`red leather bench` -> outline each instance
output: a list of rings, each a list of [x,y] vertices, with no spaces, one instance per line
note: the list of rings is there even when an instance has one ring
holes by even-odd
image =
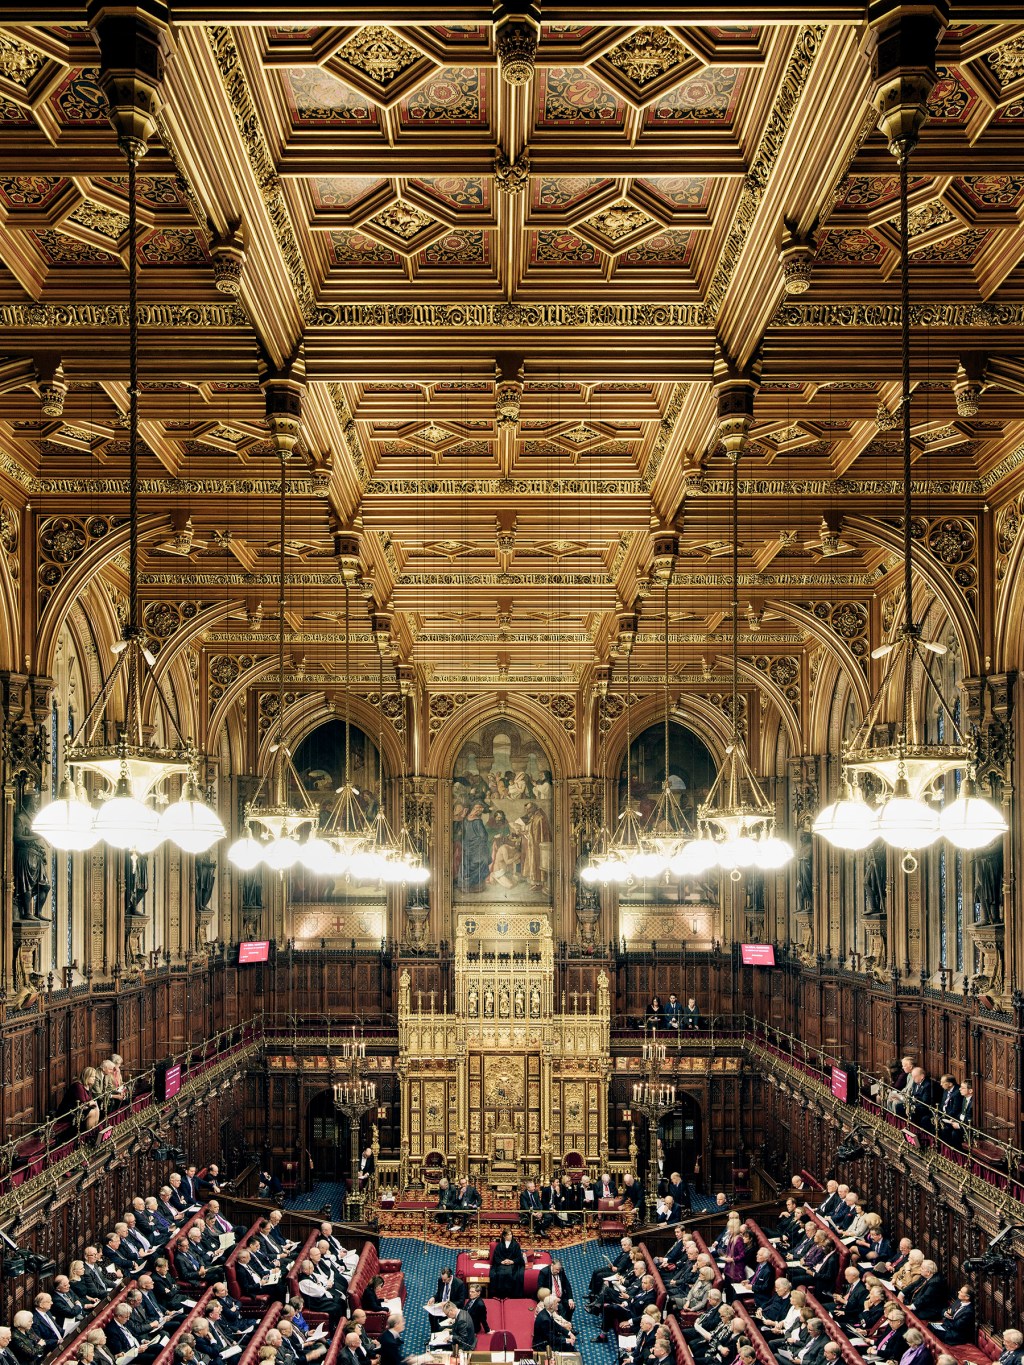
[[[863,1365],[863,1360],[859,1350],[852,1346],[847,1336],[828,1310],[809,1289],[805,1287],[806,1303],[821,1321],[826,1335],[840,1347],[841,1355],[844,1365]]]
[[[775,1357],[770,1350],[757,1324],[743,1303],[738,1297],[733,1304],[735,1312],[744,1322],[747,1337],[755,1351],[757,1359],[763,1365],[776,1365]]]
[[[514,1350],[527,1352],[532,1351],[533,1328],[536,1300],[518,1299],[487,1300],[487,1316],[490,1332],[478,1336],[476,1350],[480,1352],[503,1349],[495,1343],[500,1334],[509,1333],[514,1340]]]
[[[259,1350],[264,1342],[267,1332],[274,1326],[281,1314],[283,1305],[279,1303],[273,1303],[267,1310],[263,1316],[237,1361],[237,1365],[249,1365],[257,1360]]]
[[[673,1348],[675,1365],[695,1365],[694,1358],[689,1344],[685,1339],[681,1326],[676,1317],[670,1314],[665,1320],[670,1333]]]
[[[127,1295],[135,1286],[135,1281],[131,1280],[104,1306],[95,1313],[74,1335],[69,1338],[59,1353],[53,1359],[50,1365],[61,1365],[74,1360],[76,1350],[79,1344],[85,1341],[89,1332],[96,1329],[103,1329],[112,1319],[117,1306],[125,1300]]]
[[[192,1324],[196,1318],[205,1315],[205,1311],[213,1295],[212,1287],[205,1292],[171,1335],[166,1346],[162,1349],[154,1361],[154,1365],[170,1365],[174,1357],[174,1349],[181,1337],[190,1330]]]
[[[667,1290],[659,1269],[656,1265],[645,1243],[641,1242],[636,1245],[643,1257],[648,1273],[652,1276],[657,1295],[656,1304],[663,1313],[667,1297]]]
[[[390,1259],[380,1260],[376,1248],[368,1241],[363,1247],[348,1287],[349,1298],[354,1307],[362,1307],[362,1294],[376,1275],[381,1274],[384,1280],[382,1299],[400,1299],[404,1306],[407,1292],[400,1261]],[[377,1337],[386,1328],[387,1312],[367,1312],[366,1329],[370,1336]]]
[[[838,1253],[838,1267],[835,1282],[835,1286],[840,1289],[845,1283],[845,1271],[850,1261],[850,1250],[843,1242],[840,1236],[814,1210],[809,1210],[808,1216],[816,1225],[827,1233]]]
[[[347,1319],[341,1319],[331,1339],[327,1353],[320,1365],[335,1365],[340,1353],[344,1348],[344,1340],[348,1327]],[[308,1322],[310,1315],[304,1314]]]

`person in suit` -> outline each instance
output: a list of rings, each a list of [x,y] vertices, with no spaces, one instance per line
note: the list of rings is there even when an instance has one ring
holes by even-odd
[[[824,1198],[815,1210],[820,1217],[827,1218],[832,1216],[843,1200],[844,1194],[840,1193],[838,1180],[830,1179],[826,1183],[826,1193]]]
[[[532,1349],[535,1355],[542,1353],[551,1348],[552,1329],[553,1325],[552,1318],[547,1306],[550,1295],[549,1291],[539,1291],[537,1304],[535,1309],[532,1333]]]
[[[162,1245],[168,1238],[174,1225],[173,1220],[161,1207],[158,1199],[154,1196],[147,1196],[144,1202],[146,1219],[152,1231],[152,1235],[146,1234],[154,1245]]]
[[[121,1303],[116,1308],[113,1317],[106,1326],[107,1343],[115,1357],[135,1349],[143,1344],[131,1329],[129,1323],[132,1308],[126,1303]]]
[[[1003,1348],[998,1358],[998,1365],[1024,1365],[1024,1335],[1018,1329],[1009,1329],[1002,1333],[1001,1343]]]
[[[841,1233],[846,1231],[851,1225],[855,1219],[858,1200],[858,1194],[854,1191],[849,1191],[844,1198],[843,1201],[830,1217],[830,1221],[835,1229]]]
[[[464,1306],[472,1321],[478,1335],[489,1332],[486,1301],[481,1294],[481,1287],[477,1282],[469,1286],[468,1297]]]
[[[682,1210],[670,1194],[666,1194],[663,1199],[662,1206],[662,1212],[657,1215],[657,1222],[668,1226],[676,1224],[681,1220]]]
[[[379,1365],[401,1365],[402,1359],[402,1334],[404,1330],[404,1316],[400,1313],[394,1313],[388,1316],[386,1330],[381,1334]]]
[[[11,1329],[5,1325],[0,1325],[0,1365],[18,1365],[18,1361],[11,1345],[12,1335]]]
[[[182,1210],[175,1204],[173,1188],[169,1185],[164,1185],[159,1189],[157,1201],[159,1210],[172,1225],[181,1223],[184,1216]]]
[[[939,1135],[942,1141],[949,1143],[948,1134],[952,1131],[949,1127],[950,1122],[959,1119],[964,1102],[959,1083],[951,1074],[946,1073],[940,1076],[939,1119]]]
[[[625,1316],[632,1322],[634,1334],[645,1309],[656,1304],[657,1295],[653,1275],[644,1274],[638,1278],[640,1283],[632,1285],[624,1302],[606,1304],[603,1313],[602,1330],[594,1340],[600,1342],[608,1341],[608,1332],[616,1331],[618,1322]]]
[[[689,997],[682,1013],[682,1026],[685,1030],[692,1031],[700,1030],[703,1026],[701,1014],[695,998]]]
[[[683,1311],[688,1312],[701,1313],[706,1306],[715,1275],[713,1267],[709,1266],[701,1266],[696,1279],[680,1305]]]
[[[946,1139],[949,1145],[958,1150],[962,1149],[965,1143],[966,1136],[974,1126],[973,1111],[973,1086],[969,1081],[963,1081],[959,1087],[962,1102],[960,1113],[957,1119],[949,1121],[947,1125],[948,1135]]]
[[[546,1300],[546,1307],[551,1319],[551,1345],[553,1351],[570,1351],[575,1349],[576,1338],[571,1322],[564,1314],[563,1306],[555,1293],[551,1291]]]
[[[458,1192],[458,1199],[456,1208],[461,1211],[469,1212],[478,1209],[483,1203],[478,1189],[465,1178],[460,1181]],[[452,1224],[452,1231],[458,1231],[471,1220],[467,1217],[458,1217]]]
[[[866,1352],[866,1357],[875,1362],[899,1361],[906,1348],[906,1338],[908,1330],[905,1315],[897,1309],[892,1309],[886,1316],[887,1328],[877,1340],[873,1348]]]
[[[774,1295],[775,1271],[772,1265],[772,1251],[770,1247],[759,1247],[755,1260],[755,1271],[749,1283],[751,1288],[756,1309],[762,1309]]]
[[[375,1160],[372,1149],[368,1147],[363,1150],[360,1160],[357,1178],[358,1188],[362,1191],[372,1179],[375,1169]]]
[[[935,1117],[933,1111],[939,1102],[938,1087],[921,1066],[915,1066],[910,1073],[910,1083],[907,1088],[906,1115],[909,1122],[926,1131],[932,1131]]]
[[[910,1328],[906,1334],[904,1354],[900,1358],[899,1365],[930,1365],[931,1359],[931,1350],[924,1340],[923,1334],[915,1328]]]
[[[848,1265],[844,1273],[845,1291],[835,1295],[832,1314],[843,1323],[855,1322],[862,1314],[867,1298],[867,1287],[864,1283],[859,1268]]]
[[[451,1211],[457,1207],[458,1198],[457,1191],[446,1178],[442,1177],[438,1184],[436,1212],[434,1216],[437,1223],[444,1228],[451,1221]]]
[[[589,1310],[611,1276],[617,1274],[624,1274],[631,1268],[633,1247],[631,1238],[624,1236],[620,1241],[620,1253],[613,1263],[595,1269],[592,1273],[588,1288],[587,1306]]]
[[[720,1323],[719,1310],[724,1300],[720,1289],[712,1288],[709,1292],[707,1302],[703,1313],[699,1315],[691,1326],[683,1328],[683,1335],[695,1356],[701,1353],[697,1347],[702,1346]]]
[[[458,1307],[462,1307],[466,1303],[467,1291],[465,1282],[454,1275],[450,1267],[444,1267],[439,1275],[435,1294],[428,1302],[428,1306],[435,1305],[444,1305],[451,1301]]]
[[[946,1309],[940,1322],[931,1324],[937,1337],[948,1345],[962,1345],[973,1344],[976,1328],[974,1294],[971,1286],[963,1285]]]
[[[645,1365],[650,1358],[655,1344],[657,1333],[657,1323],[649,1314],[645,1313],[640,1320],[635,1343],[631,1351],[627,1351],[621,1358],[620,1365]]]
[[[886,1101],[886,1107],[893,1113],[899,1116],[906,1117],[906,1111],[905,1102],[907,1089],[910,1084],[910,1074],[915,1064],[915,1059],[910,1056],[904,1056],[900,1061],[898,1068],[890,1064],[890,1071],[892,1075],[889,1094]]]
[[[673,1172],[669,1178],[667,1193],[671,1196],[675,1205],[681,1210],[688,1209],[690,1204],[689,1195],[685,1182],[679,1172]]]
[[[186,1166],[183,1170],[178,1172],[182,1194],[189,1206],[199,1203],[199,1182],[197,1174],[197,1168],[194,1164]]]
[[[663,1019],[664,1027],[678,1030],[681,1026],[683,1012],[682,1007],[675,993],[671,993],[665,1005]]]
[[[553,1293],[561,1307],[562,1314],[571,1321],[576,1306],[574,1293],[559,1258],[554,1257],[549,1265],[541,1267],[538,1273],[538,1289],[546,1289]]]
[[[159,1306],[166,1312],[176,1312],[182,1305],[183,1296],[170,1272],[169,1262],[167,1256],[160,1256],[154,1260],[152,1272],[153,1292]]]
[[[361,1340],[358,1332],[352,1331],[345,1334],[343,1349],[338,1354],[339,1365],[362,1365],[362,1354]]]
[[[890,1256],[885,1262],[878,1264],[877,1269],[879,1273],[891,1278],[901,1272],[907,1261],[913,1249],[911,1238],[903,1237],[899,1241],[895,1254]]]
[[[52,1296],[45,1291],[37,1294],[34,1299],[33,1328],[35,1335],[41,1339],[49,1352],[62,1340],[62,1331],[54,1315],[54,1306]]]
[[[491,1258],[490,1281],[490,1296],[497,1299],[521,1297],[525,1270],[525,1260],[521,1246],[513,1236],[511,1228],[506,1227],[501,1238],[496,1242]]]
[[[878,1223],[872,1223],[869,1227],[862,1248],[862,1259],[870,1263],[874,1266],[880,1266],[890,1261],[893,1255],[893,1250],[891,1244],[885,1235],[879,1218]]]
[[[685,1229],[677,1225],[674,1234],[675,1239],[665,1255],[660,1257],[655,1257],[655,1264],[660,1268],[672,1271],[685,1257],[687,1246],[687,1233]]]
[[[617,1191],[615,1184],[608,1172],[603,1172],[598,1181],[595,1193],[596,1199],[611,1199],[616,1197]]]
[[[944,1278],[933,1260],[924,1260],[921,1267],[922,1277],[904,1294],[904,1302],[913,1309],[917,1316],[927,1321],[938,1320],[945,1308],[948,1298],[948,1290]]]
[[[815,1295],[822,1300],[831,1300],[835,1290],[839,1266],[839,1252],[831,1242],[829,1247],[814,1273],[811,1279],[811,1287]]]
[[[537,1190],[535,1181],[531,1179],[527,1181],[520,1195],[519,1204],[522,1215],[520,1221],[523,1226],[542,1233],[549,1229],[552,1219],[550,1213],[542,1213],[542,1203],[540,1194]]]
[[[792,1288],[789,1280],[784,1277],[779,1277],[774,1280],[772,1297],[760,1308],[756,1310],[754,1316],[759,1320],[765,1337],[784,1332],[786,1320],[792,1307]]]
[[[452,1347],[462,1351],[470,1352],[476,1347],[477,1335],[471,1316],[466,1310],[449,1301],[446,1312],[449,1326],[449,1337]]]
[[[70,1280],[67,1275],[59,1275],[55,1277],[52,1297],[53,1301],[53,1312],[55,1317],[62,1322],[66,1319],[80,1320],[84,1313],[84,1305],[75,1294],[72,1289]]]
[[[384,1280],[382,1276],[378,1275],[371,1278],[362,1291],[361,1300],[361,1306],[368,1312],[380,1312],[385,1310],[380,1295],[384,1287]]]
[[[137,1289],[142,1300],[141,1309],[147,1321],[156,1322],[162,1322],[166,1317],[175,1315],[179,1310],[179,1304],[170,1309],[164,1308],[157,1295],[154,1276],[148,1274],[142,1274],[137,1281]]]

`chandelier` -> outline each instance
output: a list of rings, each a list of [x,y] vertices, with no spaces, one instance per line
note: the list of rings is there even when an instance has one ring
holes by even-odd
[[[271,748],[271,762],[253,797],[246,805],[244,816],[246,831],[228,850],[229,860],[242,871],[250,871],[261,863],[281,874],[301,861],[310,867],[309,856],[304,850],[319,843],[315,832],[319,817],[318,808],[306,792],[285,740],[284,725],[284,677],[286,510],[288,448],[282,444],[279,450],[281,465],[279,508],[278,661],[277,737]],[[305,846],[295,837],[304,826],[310,826],[310,836]]]
[[[873,650],[872,658],[888,657],[884,674],[862,724],[844,748],[840,797],[820,811],[812,828],[837,848],[860,851],[878,838],[903,853],[902,869],[909,874],[919,865],[915,853],[945,836],[957,849],[981,849],[1006,832],[1008,827],[1002,813],[978,794],[976,784],[976,747],[965,740],[934,672],[933,657],[945,653],[944,645],[924,639],[913,614],[909,240],[908,195],[910,154],[918,139],[915,125],[903,123],[888,145],[898,161],[900,181],[900,236],[903,519],[904,618],[896,642]],[[913,695],[914,681],[923,676],[925,695],[933,696],[952,733],[951,742],[927,743],[922,737]],[[954,801],[939,810],[935,802],[941,777],[956,769],[968,772]],[[895,679],[899,696],[898,711],[884,741],[875,738],[883,706]],[[866,774],[881,793],[874,807],[867,801],[860,781]]]
[[[205,758],[190,740],[184,737],[153,667],[155,659],[144,643],[145,633],[140,621],[138,473],[139,359],[137,164],[147,149],[144,139],[123,135],[118,141],[128,169],[129,503],[129,580],[128,609],[121,640],[112,648],[117,659],[79,729],[64,750],[65,769],[58,797],[40,809],[33,821],[33,830],[55,848],[68,851],[86,850],[100,841],[138,855],[152,852],[167,838],[189,854],[206,852],[225,832],[221,819],[200,795],[200,770]],[[162,744],[146,739],[142,714],[142,691],[148,679],[158,703],[164,736],[172,741]],[[81,781],[87,771],[101,776],[109,792],[94,806]],[[168,805],[164,785],[171,777],[183,777],[179,798]],[[107,713],[113,699],[124,691],[124,718],[116,718]],[[110,730],[117,736],[111,744],[104,739]]]
[[[764,871],[781,869],[793,856],[792,847],[775,833],[775,807],[753,773],[740,732],[738,687],[739,545],[739,458],[743,442],[739,440],[733,449],[732,436],[726,448],[732,463],[732,584],[731,737],[705,802],[698,807],[699,836],[689,847],[686,855],[695,873],[717,866],[729,872],[731,880],[739,880],[743,868],[757,868]]]

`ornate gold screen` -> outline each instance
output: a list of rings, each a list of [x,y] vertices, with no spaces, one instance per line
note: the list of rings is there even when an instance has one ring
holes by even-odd
[[[607,1161],[607,1088],[610,1071],[610,1004],[607,976],[599,974],[597,997],[553,1000],[553,945],[548,916],[479,911],[459,916],[456,930],[455,1007],[449,1011],[413,998],[408,971],[401,973],[399,995],[399,1073],[402,1090],[402,1178],[413,1176],[429,1151],[443,1151],[457,1172],[500,1187],[533,1174],[547,1179],[569,1151],[577,1152],[595,1169]]]

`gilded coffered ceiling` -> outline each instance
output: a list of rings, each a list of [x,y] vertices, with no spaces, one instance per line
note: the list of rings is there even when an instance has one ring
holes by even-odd
[[[859,670],[890,609],[888,575],[899,563],[897,171],[871,114],[866,15],[858,6],[661,7],[544,5],[533,76],[517,85],[503,78],[490,6],[173,5],[159,132],[140,169],[143,414],[144,591],[153,621],[176,633],[185,603],[209,662],[270,652],[276,631],[276,476],[259,377],[302,354],[304,458],[291,469],[288,627],[299,683],[329,694],[343,667],[338,544],[356,545],[360,566],[351,666],[369,688],[381,650],[423,689],[453,679],[486,687],[585,690],[609,665],[637,607],[635,671],[661,680],[664,600],[652,581],[653,531],[680,535],[669,604],[670,682],[705,695],[730,641],[728,466],[716,438],[715,382],[724,367],[757,385],[751,444],[741,464],[741,624],[746,652],[777,703],[801,710],[822,640],[839,639]],[[126,509],[126,178],[97,77],[98,50],[84,5],[11,5],[0,47],[0,486],[37,540],[56,519],[121,516]],[[910,188],[914,348],[913,452],[923,560],[979,625],[991,619],[1000,552],[1024,479],[1024,162],[1024,28],[1007,8],[968,5],[950,14]],[[116,555],[99,569],[116,593],[124,573]]]

